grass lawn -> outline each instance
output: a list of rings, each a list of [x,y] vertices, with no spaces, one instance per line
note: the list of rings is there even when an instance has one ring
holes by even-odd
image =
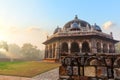
[[[28,77],[32,77],[36,75],[50,70],[55,68],[59,66],[61,64],[56,63],[52,63],[44,62],[30,61],[32,62],[0,62],[0,75],[10,75],[19,76]]]

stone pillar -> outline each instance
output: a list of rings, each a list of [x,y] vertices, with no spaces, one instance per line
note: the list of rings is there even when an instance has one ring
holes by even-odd
[[[53,54],[55,60],[56,52],[56,45],[55,43],[53,48],[54,52],[54,56]]]
[[[54,58],[57,59],[57,42],[55,45],[55,54]]]
[[[46,59],[46,44],[45,46],[45,50],[44,59]]]
[[[46,44],[45,49],[45,56],[44,57],[45,59],[48,58],[48,49]]]
[[[53,53],[54,53],[53,49],[53,45],[52,43],[51,50],[51,58],[53,58]]]
[[[68,53],[71,54],[71,42],[69,40],[68,45]]]
[[[80,41],[79,44],[80,53],[82,53],[82,43]]]
[[[93,53],[97,53],[96,43],[95,39],[92,39],[91,42],[91,51],[92,55]]]
[[[107,53],[109,53],[109,48],[110,50],[109,45],[109,44],[107,44]]]
[[[92,53],[92,42],[89,42],[90,53]]]
[[[49,54],[49,58],[53,57],[52,56],[52,45],[49,45],[49,52],[50,50]]]
[[[50,49],[48,44],[48,57],[46,58],[50,58]]]
[[[103,53],[103,43],[101,41],[101,53]]]
[[[48,58],[48,47],[47,45],[46,54],[46,58]]]
[[[55,53],[54,59],[59,59],[59,44],[57,43],[55,43],[55,48],[54,46],[55,50],[55,52],[54,55]]]

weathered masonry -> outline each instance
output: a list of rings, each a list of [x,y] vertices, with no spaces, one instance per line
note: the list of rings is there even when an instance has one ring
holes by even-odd
[[[59,80],[120,80],[120,54],[94,54],[90,55],[86,53],[86,54],[79,55],[77,54],[65,54],[61,55],[61,66],[59,68]]]

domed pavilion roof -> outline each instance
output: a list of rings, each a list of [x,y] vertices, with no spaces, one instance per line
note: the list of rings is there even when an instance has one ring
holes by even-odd
[[[79,26],[80,27],[84,27],[88,26],[91,27],[89,23],[83,20],[78,19],[77,14],[74,19],[75,20],[72,20],[66,23],[63,28],[65,29],[73,27],[72,28],[74,28]],[[73,26],[73,25],[74,25],[75,26]]]

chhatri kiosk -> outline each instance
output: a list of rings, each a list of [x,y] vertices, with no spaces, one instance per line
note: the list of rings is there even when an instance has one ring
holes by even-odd
[[[66,23],[62,28],[58,27],[57,27],[53,33],[53,35],[47,38],[48,39],[44,42],[45,46],[45,60],[52,61],[59,61],[60,59],[61,54],[73,54],[77,53],[78,55],[86,53],[92,54],[96,53],[100,54],[101,53],[109,53],[107,54],[115,53],[115,43],[119,42],[118,41],[113,39],[112,31],[110,34],[103,33],[100,27],[96,24],[92,25],[87,22],[83,20],[77,18],[79,17],[75,16],[76,17],[72,20]]]

